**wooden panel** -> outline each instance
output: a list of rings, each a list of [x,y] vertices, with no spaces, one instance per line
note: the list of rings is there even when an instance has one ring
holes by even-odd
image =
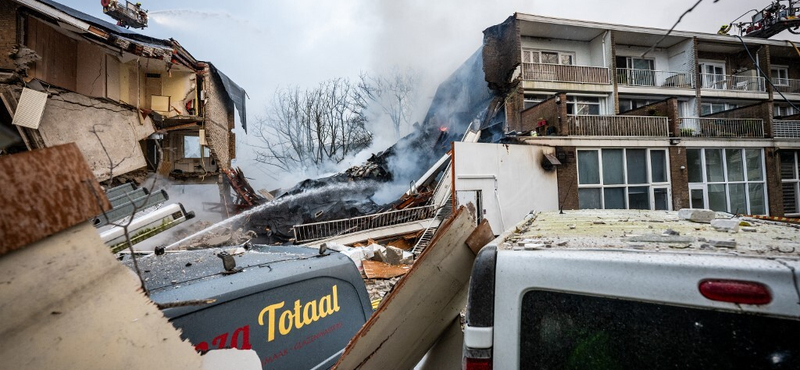
[[[32,69],[32,76],[54,85],[75,91],[77,79],[77,41],[70,38],[60,33],[45,23],[33,17],[29,17],[27,38],[28,46],[35,51],[43,59],[35,63]]]
[[[121,95],[121,86],[120,82],[121,76],[120,63],[118,59],[110,55],[106,55],[106,97],[119,102]]]
[[[4,204],[0,211],[0,255],[39,240],[94,217],[102,212],[101,207],[108,211],[111,206],[78,148],[74,143],[54,147],[0,157],[0,181],[3,185],[3,190],[0,194],[0,204]]]
[[[351,340],[335,369],[412,369],[422,357],[459,314],[466,304],[467,286],[475,256],[465,242],[475,228],[475,222],[463,206],[442,226],[433,241],[424,251],[407,275],[400,280],[369,320]]]
[[[410,269],[412,265],[391,265],[383,262],[367,260],[363,260],[362,263],[365,276],[371,279],[388,279],[406,274]]]
[[[106,55],[101,48],[88,43],[83,42],[77,44],[76,77],[76,89],[75,91],[85,95],[97,97],[105,97],[106,93]]]

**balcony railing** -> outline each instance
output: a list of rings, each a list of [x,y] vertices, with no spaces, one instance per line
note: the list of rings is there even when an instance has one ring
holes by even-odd
[[[531,81],[562,82],[575,83],[604,84],[610,84],[609,69],[604,67],[573,66],[567,65],[544,64],[530,63],[522,63],[522,70],[523,79]]]
[[[773,120],[773,129],[774,137],[779,138],[800,138],[800,120]]]
[[[323,239],[330,237],[349,234],[381,227],[392,226],[432,218],[435,214],[433,206],[423,206],[421,207],[409,208],[370,215],[346,219],[341,219],[322,222],[294,225],[294,230],[295,242],[304,242]]]
[[[569,135],[574,136],[644,136],[665,137],[669,136],[669,125],[667,117],[647,116],[609,116],[587,115],[569,115],[568,122]]]
[[[661,87],[690,88],[694,88],[694,74],[686,72],[675,72],[652,70],[617,68],[616,78],[617,84],[632,86]]]
[[[749,92],[766,92],[765,84],[766,82],[763,77],[736,75],[704,74],[701,74],[702,84],[702,88],[706,89],[719,90],[744,91]]]
[[[682,137],[738,137],[763,138],[764,134],[763,119],[758,119],[746,118],[742,119],[722,118],[698,118],[689,117],[685,118],[679,118],[680,122],[680,133]]]
[[[800,93],[800,80],[795,79],[775,78],[771,80],[775,86],[775,90],[784,93]]]

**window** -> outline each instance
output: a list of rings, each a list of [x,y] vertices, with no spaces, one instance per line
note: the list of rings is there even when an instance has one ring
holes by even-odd
[[[690,194],[690,207],[695,208],[704,208],[737,214],[749,214],[758,215],[767,213],[765,179],[762,149],[716,148],[709,149],[687,149],[687,157]]]
[[[735,104],[721,103],[701,103],[701,116],[703,116],[725,111],[739,107]]]
[[[545,51],[529,49],[522,49],[522,59],[523,63],[559,64],[564,65],[575,65],[575,53],[571,52],[551,51]]]
[[[789,86],[788,73],[788,68],[783,66],[771,66],[771,74],[770,78],[774,85],[779,86]]]
[[[529,290],[522,295],[519,328],[519,359],[520,369],[724,369],[790,369],[799,367],[800,351],[795,338],[800,326],[800,321],[789,319],[711,309],[660,304],[631,300],[543,290]]]
[[[725,70],[725,64],[722,62],[704,62],[700,63],[700,67],[702,75],[702,88],[719,89],[727,89]]]
[[[571,96],[567,96],[567,113],[571,115],[599,115],[601,110],[600,99],[599,97]]]
[[[790,151],[780,150],[781,172],[781,176],[783,192],[783,199],[784,213],[794,215],[800,214],[800,205],[798,202],[798,194],[800,194],[800,151]]]
[[[660,149],[621,149],[610,148],[604,149],[578,150],[578,185],[579,209],[646,209],[669,210],[669,182],[666,150]]]
[[[617,68],[625,68],[618,77],[620,83],[639,86],[655,86],[654,60],[632,57],[616,57]]]
[[[781,106],[776,104],[774,107],[774,117],[781,117],[794,115],[798,113],[793,107],[789,106]]]
[[[620,113],[626,112],[635,109],[657,102],[657,101],[653,100],[633,99],[627,99],[619,98],[619,109]]]
[[[524,97],[524,109],[526,109],[536,105],[552,97],[552,95],[541,95],[525,94]]]
[[[184,153],[184,158],[201,158],[201,149],[200,140],[199,136],[184,136],[184,145],[183,149]],[[210,151],[208,147],[202,147],[204,159],[210,157]]]

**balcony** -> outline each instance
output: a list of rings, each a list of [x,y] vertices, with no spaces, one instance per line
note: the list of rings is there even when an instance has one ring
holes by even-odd
[[[724,137],[747,138],[764,138],[764,127],[762,119],[745,118],[741,119],[723,118],[700,118],[688,117],[686,118],[679,118],[680,136],[685,137]]]
[[[772,81],[774,85],[776,91],[784,93],[800,94],[800,80],[795,79],[775,78]]]
[[[773,130],[775,138],[800,138],[800,120],[773,120]]]
[[[656,137],[669,137],[669,123],[667,117],[645,116],[609,116],[587,115],[569,115],[567,123],[570,136],[633,136]]]
[[[604,67],[573,66],[567,65],[527,63],[522,63],[522,76],[523,80],[533,81],[556,82],[574,83],[597,84],[610,84],[609,69]]]
[[[617,68],[616,80],[619,85],[653,87],[666,87],[691,89],[695,87],[693,74],[686,72],[675,72],[655,70]]]
[[[706,74],[701,74],[702,86],[703,89],[750,92],[766,92],[766,82],[763,77],[736,75]]]

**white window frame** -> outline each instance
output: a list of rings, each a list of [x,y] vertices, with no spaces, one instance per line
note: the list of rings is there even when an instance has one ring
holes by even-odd
[[[779,86],[789,86],[788,71],[788,66],[776,65],[771,66],[770,77],[774,85]],[[778,77],[774,77],[773,72],[778,72]]]
[[[654,193],[656,189],[667,189],[667,210],[672,210],[671,178],[669,152],[668,148],[617,148],[607,147],[605,148],[581,148],[576,150],[576,164],[578,189],[600,189],[600,199],[601,209],[605,209],[605,200],[604,193],[606,188],[625,188],[625,193],[624,197],[625,205],[625,209],[630,209],[629,200],[629,187],[648,187],[649,205],[651,210],[655,210],[655,198]],[[623,151],[623,172],[624,184],[611,184],[607,185],[603,183],[603,162],[602,153],[603,149],[610,150],[618,149]],[[627,149],[642,150],[646,150],[646,165],[647,183],[628,184]],[[580,171],[578,158],[581,151],[597,151],[599,184],[580,184]],[[660,151],[664,152],[666,182],[653,182],[652,173],[652,161],[651,152]]]
[[[523,48],[522,51],[522,59],[523,63],[543,64],[558,65],[570,65],[574,66],[578,64],[576,64],[576,52],[569,52],[543,49]],[[542,57],[541,53],[553,53],[557,54],[558,63],[542,63]],[[524,62],[525,58],[525,53],[537,54],[538,58],[538,62]],[[562,64],[562,56],[567,56],[571,57],[572,64]]]
[[[733,109],[738,108],[738,104],[722,103],[701,103],[701,116],[722,112]],[[717,110],[713,109],[715,105],[722,105],[724,109],[720,110]],[[703,113],[703,108],[708,106],[710,108],[708,113]]]
[[[791,151],[793,156],[793,165],[794,169],[793,178],[788,179],[783,177],[783,173],[782,168],[780,172],[782,188],[787,184],[791,184],[794,188],[795,194],[795,210],[798,212],[790,213],[786,213],[786,215],[795,216],[800,215],[800,166],[798,166],[798,161],[800,161],[800,151],[796,150]]]
[[[605,102],[606,96],[590,95],[575,95],[571,94],[567,95],[566,102],[563,103],[573,107],[573,113],[570,113],[570,115],[582,115],[577,113],[578,109],[578,104],[589,105],[598,105],[598,115],[602,115],[605,113],[605,109],[606,105]],[[594,98],[598,99],[598,103],[590,102],[579,102],[577,98]]]
[[[726,66],[724,61],[700,61],[699,65],[701,72],[702,87],[705,88],[710,89],[727,90],[727,76]],[[713,73],[707,73],[706,67],[711,67],[715,69]],[[721,74],[716,71],[717,67],[721,69]]]
[[[793,107],[789,106],[785,106],[777,105],[778,104],[774,105],[773,113],[773,117],[778,117],[789,116],[794,115],[798,113]]]
[[[691,190],[702,190],[703,194],[703,205],[689,204],[693,208],[702,208],[709,209],[708,185],[724,185],[726,193],[726,208],[725,212],[731,212],[731,200],[730,185],[735,184],[745,184],[745,199],[748,209],[741,213],[748,214],[752,214],[749,187],[750,184],[759,184],[763,185],[764,209],[766,215],[769,215],[769,202],[766,175],[766,171],[765,154],[763,148],[746,148],[715,147],[711,148],[686,148],[687,150],[700,150],[701,165],[701,170],[702,182],[689,182],[689,198],[691,202]],[[723,181],[710,182],[708,181],[706,161],[706,149],[713,150],[722,150],[721,162],[723,166]],[[742,157],[744,181],[729,181],[728,176],[728,171],[727,150],[740,150]],[[748,180],[747,176],[747,161],[745,150],[760,150],[761,181]]]

